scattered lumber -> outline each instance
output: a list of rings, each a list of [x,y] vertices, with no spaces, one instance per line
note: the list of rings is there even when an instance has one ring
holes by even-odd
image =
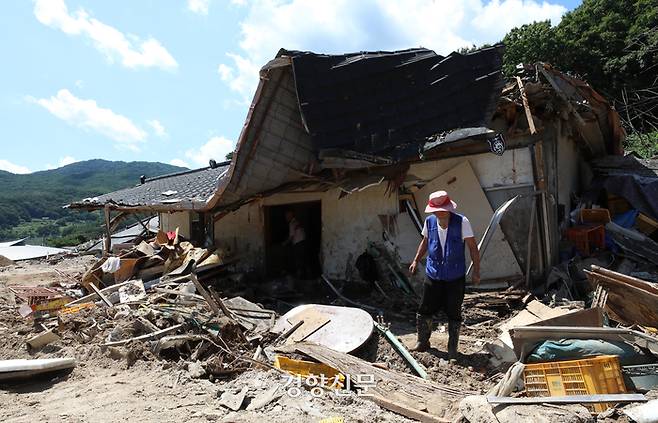
[[[591,271],[584,271],[593,289],[598,290],[600,286],[608,293],[604,297],[605,309],[611,312],[623,323],[629,325],[637,324],[645,326],[658,327],[658,289],[651,283],[597,266],[591,265]],[[601,302],[602,291],[597,294],[597,300]]]
[[[349,376],[353,385],[367,393],[364,397],[377,402],[370,394],[380,398],[379,405],[392,411],[414,419],[421,417],[428,419],[420,421],[442,421],[441,416],[433,415],[428,407],[428,403],[437,395],[456,399],[472,393],[458,390],[450,387],[437,384],[409,374],[382,369],[366,361],[350,355],[332,350],[326,347],[306,342],[282,347],[276,350],[285,353],[298,353],[303,354],[319,362],[336,369],[344,375]],[[371,379],[368,384],[359,385],[359,375],[371,375],[374,379],[374,387]],[[430,416],[436,420],[429,420]]]

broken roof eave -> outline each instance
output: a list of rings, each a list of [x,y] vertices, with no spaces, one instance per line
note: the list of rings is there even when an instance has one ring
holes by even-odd
[[[491,151],[487,139],[479,138],[466,138],[448,143],[444,143],[424,152],[421,161],[439,160],[444,158],[461,157],[486,153]],[[527,133],[504,139],[506,143],[505,151],[526,147],[541,141],[544,134],[542,129],[538,129],[536,134]]]
[[[103,204],[93,203],[71,203],[66,208],[91,211],[102,210],[107,206],[110,210],[117,211],[121,211],[134,213],[145,212],[166,212],[189,211],[205,211],[209,209],[207,202],[183,200],[175,203],[151,204],[121,204],[112,202],[108,202]]]

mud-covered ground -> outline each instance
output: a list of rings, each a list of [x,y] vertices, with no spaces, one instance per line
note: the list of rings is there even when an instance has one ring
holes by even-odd
[[[412,421],[384,409],[354,393],[342,397],[328,391],[317,397],[308,390],[302,389],[297,396],[290,395],[284,387],[289,379],[276,370],[254,367],[244,372],[220,378],[195,378],[190,369],[193,365],[180,359],[168,361],[154,355],[141,343],[127,347],[108,348],[100,346],[118,326],[125,331],[131,331],[130,319],[123,320],[108,309],[100,307],[82,312],[76,319],[96,322],[93,330],[82,335],[74,331],[63,331],[61,339],[37,351],[28,351],[25,340],[42,330],[30,320],[22,318],[16,311],[14,295],[7,287],[13,285],[51,286],[58,283],[69,283],[78,278],[95,260],[91,257],[73,257],[54,262],[42,261],[28,262],[0,269],[0,359],[75,357],[78,365],[70,372],[10,385],[0,385],[0,403],[2,407],[2,421],[13,422],[51,421],[56,422],[135,421],[187,421],[266,422],[317,422],[324,418],[343,417],[346,422],[397,422]],[[482,352],[484,341],[496,335],[493,326],[498,320],[479,315],[472,319],[467,314],[460,344],[461,357],[455,362],[448,361],[446,351],[447,333],[440,320],[431,338],[432,350],[422,353],[413,353],[416,359],[426,367],[430,379],[463,391],[466,394],[484,394],[501,376],[487,367],[488,356]],[[399,371],[414,373],[383,336],[375,332],[372,338],[359,352],[360,356]],[[236,393],[247,386],[246,405],[267,394],[273,397],[271,401],[257,409],[232,411],[220,404],[223,392]],[[408,348],[416,341],[413,320],[397,314],[398,318],[391,323],[391,330]],[[455,413],[455,405],[446,411],[446,417]]]

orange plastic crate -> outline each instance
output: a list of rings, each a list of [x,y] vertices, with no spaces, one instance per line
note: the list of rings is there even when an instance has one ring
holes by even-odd
[[[624,382],[619,361],[617,356],[608,355],[584,359],[541,363],[526,364],[524,372],[525,391],[527,395],[532,397],[578,395],[623,393],[627,392]],[[597,403],[584,405],[593,412],[602,412],[615,404]]]

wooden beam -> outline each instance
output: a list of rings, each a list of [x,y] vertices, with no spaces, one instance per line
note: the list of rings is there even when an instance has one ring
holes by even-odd
[[[587,404],[605,402],[619,403],[630,402],[646,402],[647,398],[642,394],[630,394],[623,393],[619,394],[603,394],[581,395],[560,396],[546,397],[507,397],[487,396],[487,401],[491,404],[541,404],[545,403],[550,404]]]
[[[110,207],[108,203],[104,207],[105,232],[104,253],[107,256],[109,256],[111,249],[111,224]]]
[[[197,278],[193,270],[189,276],[190,280],[192,281],[195,286],[197,290],[202,296],[208,304],[211,310],[219,317],[223,317],[224,315],[217,304],[216,304],[214,300],[205,288],[201,284]]]
[[[417,420],[423,423],[447,423],[451,421],[430,414],[422,411],[410,408],[402,404],[378,395],[373,395],[371,398],[373,402],[386,409],[409,418]]]
[[[89,286],[100,298],[108,307],[112,307],[113,303],[109,300],[93,282],[89,282]]]
[[[531,134],[536,134],[537,132],[532,115],[530,108],[529,103],[524,87],[523,83],[520,77],[517,76],[516,79],[521,95],[523,105]]]

